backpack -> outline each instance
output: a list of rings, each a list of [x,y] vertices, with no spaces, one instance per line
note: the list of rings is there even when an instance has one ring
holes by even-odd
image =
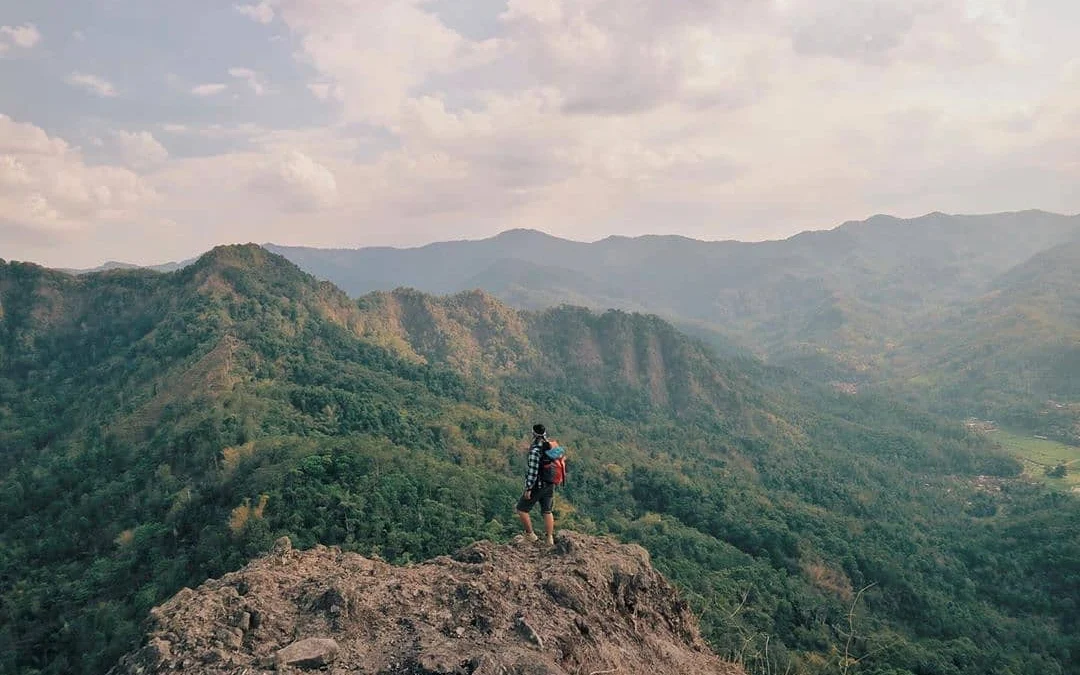
[[[540,459],[540,478],[544,483],[558,486],[565,482],[566,474],[566,459],[564,449],[555,443],[549,443],[550,448],[546,449],[541,448]]]

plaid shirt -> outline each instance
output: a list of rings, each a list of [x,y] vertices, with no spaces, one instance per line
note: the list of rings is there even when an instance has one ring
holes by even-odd
[[[525,485],[525,490],[531,490],[538,484],[541,453],[541,445],[544,439],[541,437],[535,437],[529,449],[528,462],[528,467]]]

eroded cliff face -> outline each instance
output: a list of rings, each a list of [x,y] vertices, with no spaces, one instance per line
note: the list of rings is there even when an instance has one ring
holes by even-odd
[[[312,670],[389,675],[594,675],[601,673],[664,675],[703,674],[744,675],[738,666],[721,660],[704,644],[693,616],[674,588],[654,569],[644,548],[562,531],[551,548],[520,541],[503,546],[481,541],[446,557],[402,568],[322,545],[307,551],[293,550],[287,538],[279,541],[271,553],[238,571],[181,592],[152,612],[146,645],[122,659],[109,675],[127,675],[174,672],[232,675]]]

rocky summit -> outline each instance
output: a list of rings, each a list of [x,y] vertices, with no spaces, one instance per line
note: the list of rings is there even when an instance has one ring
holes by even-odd
[[[109,675],[138,675],[179,672],[229,675],[312,671],[390,675],[573,675],[626,674],[673,675],[686,673],[743,675],[742,669],[715,656],[701,638],[695,618],[676,590],[652,566],[645,548],[566,531],[560,533],[553,548],[518,540],[505,546],[483,541],[425,563],[400,567],[333,547],[317,546],[307,551],[294,550],[286,537],[279,540],[269,555],[194,590],[186,588],[152,612],[145,646],[121,659]]]

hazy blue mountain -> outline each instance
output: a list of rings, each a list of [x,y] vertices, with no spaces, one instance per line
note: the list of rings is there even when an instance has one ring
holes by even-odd
[[[106,271],[117,270],[144,269],[161,272],[172,272],[183,268],[195,262],[195,257],[178,262],[170,262],[154,265],[142,266],[130,263],[119,261],[108,261],[99,266],[92,268],[57,268],[58,271],[77,276],[80,275]]]
[[[650,311],[677,322],[690,321],[725,335],[734,336],[760,353],[792,358],[821,350],[861,360],[880,354],[919,312],[978,297],[993,279],[1041,251],[1071,238],[1080,228],[1080,217],[1030,211],[978,216],[954,216],[936,213],[909,220],[878,216],[825,231],[805,232],[784,240],[757,243],[700,241],[676,236],[610,237],[591,243],[568,241],[530,230],[513,230],[485,240],[446,242],[408,249],[382,248],[339,250],[267,246],[319,278],[328,279],[352,295],[405,286],[440,295],[479,287],[518,307],[537,308],[565,303]]]
[[[705,278],[723,288],[759,285],[759,281],[789,274],[805,277],[816,273],[835,280],[878,279],[906,279],[908,284],[931,287],[947,293],[952,288],[976,287],[1044,249],[1066,240],[1080,228],[1080,218],[1033,211],[979,216],[957,216],[935,213],[909,220],[878,216],[859,222],[848,222],[832,230],[805,232],[783,240],[751,243],[730,241],[710,242],[675,236],[610,237],[594,242],[569,241],[531,230],[511,230],[485,240],[439,242],[415,248],[326,249],[265,245],[321,276],[335,279],[351,295],[406,286],[437,293],[455,292],[489,268],[509,260],[568,269],[628,290],[637,289],[659,297],[702,281],[688,273],[706,273]],[[860,289],[871,298],[870,289]]]

